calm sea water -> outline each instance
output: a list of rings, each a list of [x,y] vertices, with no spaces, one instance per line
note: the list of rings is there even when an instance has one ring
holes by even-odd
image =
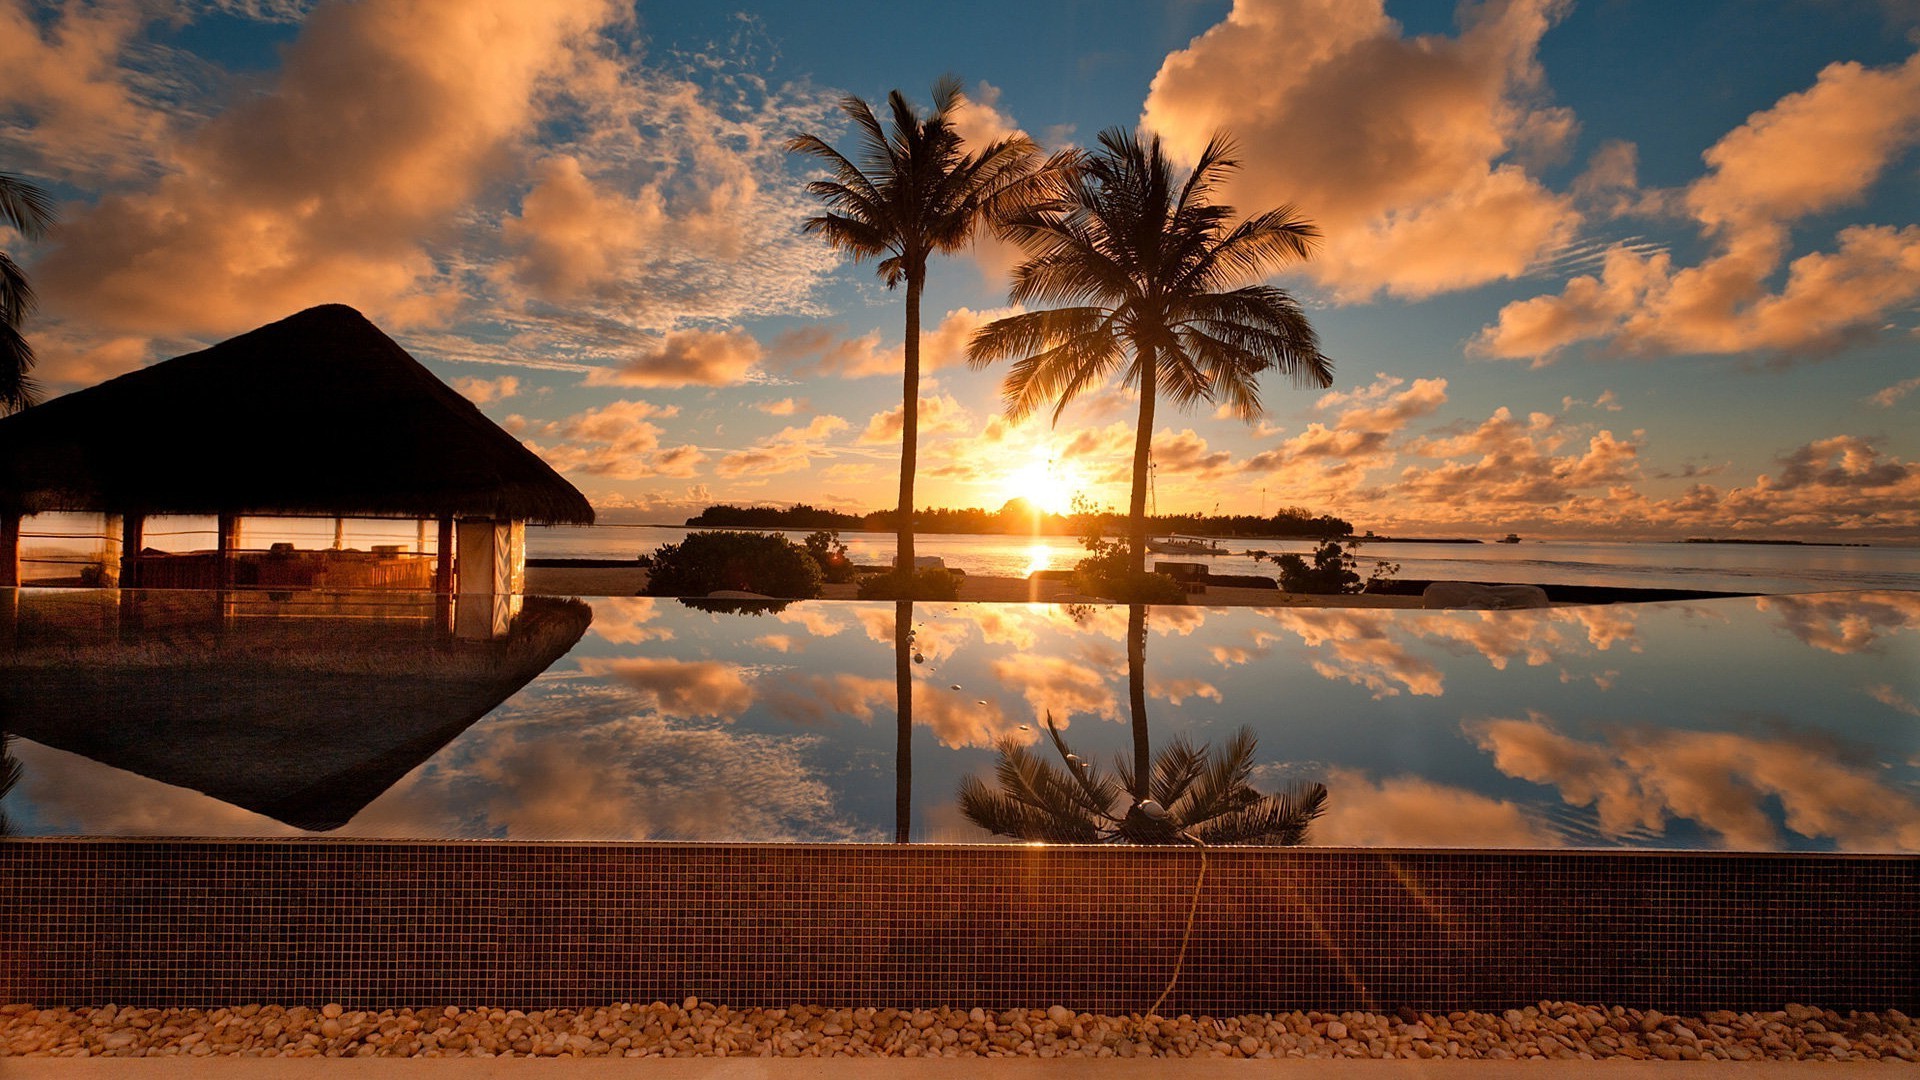
[[[1894,546],[1852,547],[1529,541],[1518,544],[1454,545],[1367,543],[1357,550],[1364,565],[1382,560],[1399,565],[1402,578],[1689,589],[1712,591],[1776,593],[1856,589],[1920,589],[1920,549]],[[1034,570],[1070,568],[1084,553],[1074,538],[920,534],[917,544],[919,554],[940,556],[950,566],[972,574],[1023,577]],[[689,529],[649,526],[530,527],[528,548],[532,557],[628,559],[681,539]],[[1305,554],[1314,548],[1310,542],[1228,540],[1232,555],[1165,557],[1208,563],[1214,573],[1278,575],[1276,565],[1249,557],[1248,548]],[[895,544],[890,534],[843,532],[841,538],[857,563],[890,564]],[[805,532],[787,533],[798,540]]]
[[[1052,715],[1071,750],[1104,770],[1142,741],[1156,754],[1176,739],[1218,747],[1244,726],[1259,738],[1252,783],[1265,792],[1312,780],[1330,793],[1309,842],[1331,845],[1711,848],[1920,852],[1920,592],[1851,592],[1500,612],[797,602],[744,614],[656,598],[530,599],[505,641],[447,642],[388,620],[260,617],[203,625],[165,596],[130,623],[117,594],[25,589],[0,650],[0,723],[20,777],[0,803],[12,832],[46,836],[345,836],[543,840],[876,841],[987,841],[957,802],[962,777],[993,781],[999,748],[1012,742],[1061,767],[1042,725]],[[894,661],[902,638],[911,660],[903,698]]]

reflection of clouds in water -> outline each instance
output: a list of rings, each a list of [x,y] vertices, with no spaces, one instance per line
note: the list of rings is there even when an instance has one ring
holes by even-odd
[[[755,682],[761,702],[773,714],[789,721],[811,726],[827,725],[840,717],[851,717],[865,723],[872,723],[877,711],[894,712],[896,689],[893,680],[842,674],[824,676],[790,671],[764,674]]]
[[[974,604],[963,614],[972,620],[979,630],[982,642],[989,645],[1009,645],[1024,652],[1033,648],[1041,631],[1057,628],[1048,612],[1036,605],[1002,605]]]
[[[1436,664],[1413,655],[1405,645],[1387,635],[1394,624],[1388,613],[1332,609],[1310,611],[1275,611],[1273,622],[1298,636],[1306,645],[1329,653],[1312,657],[1309,665],[1325,679],[1350,682],[1369,690],[1374,699],[1400,695],[1402,689],[1419,696],[1441,696],[1445,677]]]
[[[1008,717],[1000,704],[991,698],[982,701],[971,694],[952,690],[945,686],[915,680],[913,684],[913,719],[915,726],[928,728],[942,745],[951,748],[990,748],[1002,739],[1009,738],[1021,743],[1030,743],[1039,737],[1036,731],[1020,731],[1021,720]]]
[[[938,664],[951,656],[970,639],[973,624],[946,617],[934,618],[925,617],[926,606],[916,604],[913,630],[913,648],[921,663]],[[882,608],[861,608],[855,613],[870,640],[890,647],[894,645],[895,613],[892,604]]]
[[[772,616],[780,622],[802,627],[814,638],[834,637],[846,629],[846,624],[841,621],[825,607],[801,602],[776,613]],[[891,619],[889,615],[889,635],[891,626]]]
[[[815,747],[818,737],[757,734],[721,727],[679,725],[657,715],[633,715],[630,697],[600,688],[570,688],[506,707],[372,804],[341,835],[473,835],[517,839],[657,839],[785,841],[879,839],[854,826],[835,810],[831,790],[808,768],[801,755]]]
[[[1309,835],[1309,843],[1332,846],[1381,846],[1556,847],[1564,842],[1552,827],[1518,804],[1414,776],[1398,776],[1375,780],[1359,770],[1333,769],[1322,778],[1329,791],[1328,811],[1314,823]]]
[[[582,656],[578,664],[585,675],[612,678],[633,692],[639,703],[670,717],[733,717],[742,713],[753,703],[753,690],[747,682],[747,668],[719,661],[685,661],[662,658],[638,657],[614,659]]]
[[[1058,656],[1019,656],[994,660],[990,665],[991,674],[1003,686],[1020,691],[1031,708],[1036,722],[1051,712],[1059,727],[1066,728],[1075,714],[1090,715],[1112,720],[1120,719],[1118,702],[1101,669]]]
[[[228,836],[300,836],[303,831],[193,790],[168,784],[22,739],[12,743],[13,754],[22,763],[22,779],[13,796],[31,808],[34,832],[44,835],[164,836],[177,835]]]
[[[1193,606],[1157,606],[1150,609],[1147,621],[1149,629],[1159,636],[1177,635],[1182,637],[1189,636],[1205,624],[1207,616],[1207,609]]]
[[[1466,734],[1493,756],[1495,766],[1510,776],[1556,787],[1568,805],[1595,807],[1602,827],[1616,836],[1637,828],[1663,831],[1669,818],[1689,819],[1720,836],[1724,847],[1769,850],[1780,847],[1780,837],[1767,809],[1777,799],[1789,830],[1809,838],[1832,838],[1843,850],[1920,850],[1920,802],[1913,794],[1885,784],[1867,768],[1841,761],[1835,749],[1818,738],[1764,738],[1734,733],[1617,727],[1591,743],[1562,734],[1536,712],[1526,719],[1497,718],[1465,724]]]
[[[754,639],[753,643],[767,650],[784,653],[795,651],[797,642],[791,635],[781,634],[770,634]],[[805,646],[800,646],[802,652]]]
[[[1181,706],[1187,698],[1209,699],[1217,703],[1223,701],[1222,693],[1217,687],[1203,680],[1190,678],[1158,679],[1148,678],[1146,689],[1149,696],[1166,701],[1173,706]]]
[[[1876,646],[1880,639],[1920,625],[1920,592],[1876,592],[1855,594],[1830,594],[1762,597],[1755,600],[1758,611],[1776,613],[1782,626],[1805,645],[1838,654],[1861,652]]]
[[[659,616],[660,610],[656,599],[648,597],[605,597],[592,600],[593,618],[590,631],[602,639],[615,644],[634,644],[651,640],[673,640],[674,634],[670,628],[645,626]]]
[[[1883,704],[1909,716],[1920,717],[1920,707],[1889,684],[1879,684],[1864,688],[1867,694]]]

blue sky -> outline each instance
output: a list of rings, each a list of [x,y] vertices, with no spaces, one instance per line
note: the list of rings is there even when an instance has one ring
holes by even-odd
[[[353,303],[566,473],[613,520],[673,520],[710,501],[889,505],[897,466],[901,297],[798,231],[808,165],[780,149],[795,130],[845,140],[837,98],[902,89],[918,100],[947,71],[970,88],[962,128],[980,139],[1019,129],[1051,146],[1088,144],[1102,127],[1148,125],[1184,156],[1218,126],[1240,139],[1245,168],[1225,195],[1245,212],[1292,200],[1328,234],[1314,261],[1276,280],[1306,303],[1338,372],[1327,395],[1272,382],[1260,425],[1162,409],[1155,428],[1161,510],[1306,506],[1382,531],[1618,537],[1739,534],[1910,541],[1920,537],[1920,153],[1920,14],[1907,4],[1841,0],[1757,3],[1511,0],[1481,4],[1321,2],[750,5],[286,3],[44,5],[0,0],[0,167],[46,180],[63,199],[63,226],[36,246],[4,237],[40,285],[44,309],[29,329],[54,389],[79,387],[324,302]],[[1009,250],[989,244],[934,266],[925,307],[932,384],[924,389],[920,502],[994,507],[1015,494],[1079,492],[1122,506],[1134,403],[1117,388],[1093,394],[1053,428],[997,420],[999,373],[952,365],[967,332],[1004,311]]]

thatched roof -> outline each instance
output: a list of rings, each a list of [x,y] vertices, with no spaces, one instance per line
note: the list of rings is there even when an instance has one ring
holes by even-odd
[[[308,831],[330,831],[347,823],[375,799],[551,666],[580,640],[591,621],[591,609],[580,601],[528,596],[506,642],[431,644],[416,630],[366,619],[249,620],[218,633],[203,628],[145,631],[107,645],[27,647],[0,654],[0,730],[178,787],[185,787]]]
[[[64,510],[156,514],[216,514],[433,517],[444,513],[551,523],[592,523],[594,510],[577,489],[351,307],[330,305],[310,309],[200,351],[163,362],[0,419],[0,510],[24,513]]]

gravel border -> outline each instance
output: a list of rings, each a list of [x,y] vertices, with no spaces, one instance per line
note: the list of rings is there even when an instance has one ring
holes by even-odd
[[[351,1010],[334,1003],[319,1008],[253,1004],[222,1009],[38,1008],[24,1004],[0,1005],[0,1056],[493,1057],[718,1057],[735,1056],[1384,1058],[1746,1060],[1920,1060],[1912,1019],[1900,1011],[1839,1013],[1795,1004],[1779,1011],[1670,1016],[1651,1010],[1548,1002],[1500,1013],[1292,1013],[1162,1018],[1077,1013],[1065,1008],[984,1010],[809,1007],[735,1009],[691,998],[681,1003],[524,1011],[478,1008]]]

